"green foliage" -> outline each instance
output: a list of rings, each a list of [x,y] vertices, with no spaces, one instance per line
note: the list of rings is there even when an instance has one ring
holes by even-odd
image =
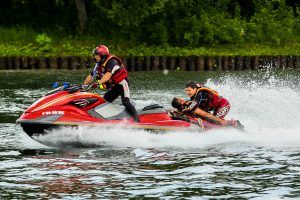
[[[203,34],[202,41],[206,44],[216,45],[219,44],[230,44],[239,43],[243,42],[244,38],[244,31],[243,24],[241,20],[237,18],[229,19],[226,15],[221,13],[222,14],[217,14],[213,16],[209,16],[208,14],[204,14],[203,17],[203,22],[202,20],[203,25],[202,36]]]
[[[282,0],[278,0],[276,1],[269,1],[265,2],[265,6],[258,11],[247,25],[246,38],[248,41],[257,42],[266,42],[276,44],[278,45],[285,41],[289,41],[293,36],[299,34],[296,32],[296,26],[298,19],[294,17],[292,9],[287,6]],[[278,9],[273,9],[275,5]]]
[[[296,31],[299,21],[299,15],[296,15],[291,7],[287,6],[284,0],[261,1],[255,0],[248,2],[249,6],[253,6],[252,13],[248,13],[245,19],[241,13],[247,8],[247,3],[238,1],[222,0],[218,1],[196,0],[184,0],[180,1],[172,0],[161,0],[149,1],[145,0],[127,1],[111,1],[110,3],[105,1],[95,0],[94,4],[104,13],[106,18],[105,22],[109,22],[107,28],[117,29],[116,34],[113,30],[112,35],[118,36],[118,41],[122,43],[128,43],[132,46],[138,45],[142,43],[149,45],[166,44],[174,46],[191,46],[196,47],[208,45],[230,44],[234,44],[246,42],[255,43],[280,44],[283,42],[290,42],[291,38],[297,38],[300,33]]]
[[[166,24],[165,25],[164,21],[158,21],[160,22],[156,22],[152,25],[150,25],[146,28],[148,28],[149,37],[148,41],[153,44],[167,44],[168,42],[168,32]],[[155,30],[157,31],[152,31]]]
[[[300,55],[300,42],[296,43],[292,43],[285,45],[262,45],[250,43],[246,43],[233,45],[232,44],[212,46],[194,47],[195,48],[187,47],[156,46],[141,45],[131,48],[123,48],[119,46],[111,45],[113,46],[108,46],[113,54],[120,56],[194,56],[204,55],[215,56],[221,56],[238,55],[242,56],[261,55]],[[62,44],[52,44],[51,48],[51,52],[46,53],[39,51],[39,47],[32,43],[15,45],[17,44],[0,44],[0,56],[90,56],[95,44],[83,43],[77,41],[73,41],[73,43],[66,42]]]
[[[78,32],[78,25],[74,1],[60,0],[56,1],[40,0],[16,0],[14,1],[0,1],[0,18],[1,24],[0,33],[1,55],[41,55],[45,56],[56,55],[90,55],[90,50],[100,43],[105,44],[120,55],[203,55],[207,54],[218,55],[244,54],[284,53],[299,54],[300,32],[300,6],[296,1],[278,0],[252,0],[248,1],[232,0],[220,0],[216,1],[204,0],[133,0],[129,1],[119,0],[104,1],[100,0],[85,0],[88,14],[88,34],[82,36]]]
[[[9,43],[28,42],[34,42],[37,34],[38,33],[31,28],[23,26],[7,27],[0,26],[0,43]]]
[[[36,40],[35,40],[38,45],[38,50],[40,53],[41,54],[47,54],[51,53],[52,49],[52,48],[51,44],[52,40],[47,34],[39,34],[38,36],[37,34]]]
[[[35,42],[36,41],[38,44],[39,45],[44,47],[45,45],[46,47],[50,46],[50,45],[52,41],[52,39],[46,34],[41,34],[37,35]]]

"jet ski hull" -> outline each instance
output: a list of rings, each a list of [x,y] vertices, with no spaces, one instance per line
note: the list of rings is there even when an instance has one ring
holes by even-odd
[[[201,131],[198,126],[194,125],[186,126],[177,126],[165,125],[161,125],[146,123],[138,123],[132,124],[124,122],[114,123],[74,123],[76,122],[69,123],[57,122],[52,124],[36,123],[28,122],[20,120],[18,120],[17,123],[20,124],[24,131],[28,136],[32,137],[36,135],[40,135],[47,134],[48,131],[50,131],[61,128],[66,127],[76,127],[74,128],[81,127],[100,127],[111,128],[134,129],[141,129],[153,132],[168,131],[188,131],[186,130],[193,131]]]
[[[181,118],[175,117],[162,106],[154,103],[146,106],[135,104],[139,116],[140,122],[135,122],[131,116],[127,112],[123,106],[115,105],[105,101],[102,97],[97,94],[91,93],[79,86],[74,85],[67,88],[60,88],[50,92],[32,104],[20,117],[16,122],[22,126],[24,132],[31,137],[35,135],[44,134],[49,130],[67,126],[75,127],[82,126],[92,127],[103,126],[110,128],[116,127],[162,131],[168,130],[177,131],[183,130],[190,131],[201,131],[218,127],[200,119],[194,120],[190,120],[190,118]]]

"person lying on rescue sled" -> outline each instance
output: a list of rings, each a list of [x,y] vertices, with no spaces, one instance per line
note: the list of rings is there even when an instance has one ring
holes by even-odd
[[[199,106],[197,102],[195,101],[186,101],[183,99],[178,97],[174,97],[172,101],[172,106],[175,108],[180,112],[184,114],[191,115],[198,117],[206,121],[215,125],[224,126],[230,126],[241,129],[244,129],[244,126],[237,120],[232,119],[230,120],[226,120],[215,116],[210,113],[204,111],[197,106]]]
[[[205,120],[211,123],[216,125],[227,126],[231,126],[237,128],[243,129],[243,125],[237,120],[232,119],[230,120],[226,120],[215,116],[208,112],[203,111],[203,110],[198,107],[199,106],[197,102],[195,101],[185,101],[184,99],[176,97],[174,97],[172,101],[172,106],[175,108],[180,112],[185,113],[183,114],[193,115],[200,118]]]
[[[198,103],[198,107],[202,110],[206,112],[211,112],[215,116],[223,119],[228,113],[230,109],[231,105],[227,99],[219,95],[216,91],[204,86],[205,85],[194,83],[196,82],[190,81],[185,85],[185,92],[190,99],[191,101],[195,101]]]
[[[94,69],[85,79],[84,84],[87,85],[93,82],[93,80],[96,80],[98,84],[100,89],[105,89],[109,90],[104,94],[104,99],[109,102],[113,102],[117,97],[121,95],[122,102],[129,114],[133,117],[134,121],[139,122],[139,118],[137,112],[135,108],[130,101],[130,93],[128,81],[128,73],[120,58],[117,57],[109,53],[109,49],[103,45],[99,45],[93,50],[93,54],[96,62]]]

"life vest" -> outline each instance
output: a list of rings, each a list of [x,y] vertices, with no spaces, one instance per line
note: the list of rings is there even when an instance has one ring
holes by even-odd
[[[121,68],[116,71],[115,71],[111,78],[111,81],[116,84],[120,83],[120,82],[128,77],[128,72],[120,58],[117,57],[113,55],[110,55],[103,63],[98,69],[98,73],[101,74],[107,73],[106,72],[106,65],[110,59],[115,59],[120,67]]]
[[[201,87],[199,88],[198,88],[196,93],[194,97],[194,98],[201,92],[207,92],[208,94],[208,101],[206,105],[209,107],[204,108],[209,111],[212,109],[216,108],[218,106],[219,100],[221,97],[218,92],[214,90],[207,87]]]

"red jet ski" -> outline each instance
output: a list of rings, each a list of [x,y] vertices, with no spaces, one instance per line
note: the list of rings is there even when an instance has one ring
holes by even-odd
[[[24,131],[31,137],[34,135],[45,134],[45,130],[56,128],[63,126],[96,126],[140,128],[148,130],[186,130],[201,131],[217,127],[219,127],[203,120],[192,118],[179,114],[178,112],[168,111],[162,106],[158,104],[152,104],[144,106],[135,105],[137,111],[141,122],[135,122],[131,116],[126,111],[124,106],[120,106],[107,102],[104,98],[97,94],[90,92],[92,86],[80,85],[71,85],[66,87],[62,86],[50,92],[31,105],[20,117],[16,122],[22,126]]]

